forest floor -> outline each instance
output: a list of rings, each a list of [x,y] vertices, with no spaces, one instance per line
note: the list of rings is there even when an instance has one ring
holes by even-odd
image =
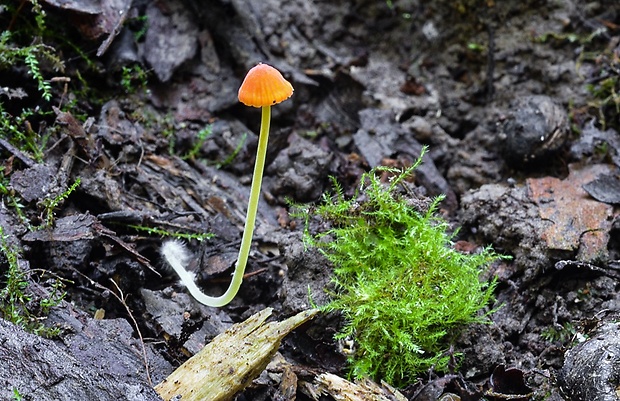
[[[2,232],[2,317],[19,325],[0,322],[0,399],[47,400],[158,400],[152,387],[229,326],[269,307],[278,321],[326,301],[332,267],[320,252],[303,244],[304,223],[290,216],[290,201],[310,205],[332,190],[332,176],[348,197],[355,192],[362,174],[375,166],[408,167],[429,146],[415,178],[417,191],[427,197],[444,196],[439,212],[456,233],[455,246],[467,251],[489,246],[512,259],[494,262],[483,271],[482,279],[498,278],[489,323],[465,327],[450,349],[461,356],[450,372],[413,375],[399,391],[409,400],[617,400],[620,372],[620,252],[618,208],[620,201],[620,6],[617,1],[390,1],[220,0],[211,2],[162,0],[151,2],[120,0],[82,1],[26,0],[0,7],[0,61]],[[215,294],[224,289],[236,259],[244,223],[261,113],[238,102],[237,91],[246,72],[260,61],[276,66],[295,87],[293,98],[273,107],[272,131],[257,225],[246,276],[237,299],[222,309],[197,304],[160,259],[162,239],[181,235],[194,256],[198,284]],[[273,364],[236,399],[312,399],[313,379],[326,372],[348,377],[343,344],[332,339],[343,321],[335,314],[322,314],[283,339],[278,364]],[[27,334],[22,327],[54,335],[47,339]],[[291,371],[297,379],[284,383]]]

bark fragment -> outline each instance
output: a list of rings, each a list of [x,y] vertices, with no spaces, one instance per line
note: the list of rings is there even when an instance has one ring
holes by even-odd
[[[218,336],[197,354],[182,365],[155,388],[159,395],[166,401],[181,398],[185,401],[197,401],[206,399],[214,401],[231,399],[237,393],[243,389],[263,371],[277,350],[282,339],[291,331],[307,321],[317,314],[318,310],[306,310],[282,322],[263,323],[271,315],[272,309],[268,308],[259,312],[243,322],[237,324]]]

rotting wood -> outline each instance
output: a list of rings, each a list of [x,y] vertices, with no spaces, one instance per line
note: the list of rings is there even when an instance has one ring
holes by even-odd
[[[263,371],[279,347],[281,340],[290,332],[316,315],[319,310],[313,309],[301,312],[281,322],[264,323],[271,314],[273,309],[267,308],[253,315],[244,322],[236,324],[215,338],[200,351],[177,369],[154,389],[164,400],[179,399],[186,401],[197,401],[201,400],[222,401],[231,399]]]
[[[407,399],[403,394],[385,382],[378,384],[369,379],[364,379],[354,383],[331,373],[324,373],[317,376],[312,385],[314,390],[312,396],[315,400],[319,399],[321,395],[327,394],[337,401],[406,401]]]

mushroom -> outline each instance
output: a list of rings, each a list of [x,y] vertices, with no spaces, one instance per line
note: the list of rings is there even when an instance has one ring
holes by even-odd
[[[259,63],[248,72],[239,90],[238,95],[239,101],[247,106],[255,107],[270,110],[270,106],[277,104],[291,97],[293,93],[293,88],[290,82],[285,79],[279,71],[270,65]],[[266,122],[268,130],[269,124],[269,118]],[[266,123],[264,118],[261,123]],[[263,132],[261,129],[261,136]]]
[[[277,69],[266,64],[260,63],[249,70],[238,92],[239,101],[248,106],[262,108],[262,116],[256,160],[253,175],[245,225],[238,257],[232,279],[226,292],[220,296],[216,297],[206,295],[198,288],[194,281],[194,276],[184,268],[189,256],[181,243],[174,241],[169,241],[163,244],[161,252],[164,258],[176,272],[192,296],[199,302],[205,305],[215,307],[225,306],[235,297],[240,287],[246,267],[254,229],[265,162],[270,124],[271,106],[279,103],[291,97],[294,91],[291,83],[287,81]]]

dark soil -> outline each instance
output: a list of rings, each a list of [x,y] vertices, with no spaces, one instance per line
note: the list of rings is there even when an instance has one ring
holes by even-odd
[[[326,303],[331,267],[319,252],[303,247],[303,224],[289,216],[289,202],[316,203],[334,178],[352,195],[362,173],[377,165],[409,166],[425,144],[430,148],[414,182],[425,196],[446,195],[440,211],[458,232],[455,242],[468,250],[488,245],[513,259],[494,263],[482,278],[499,278],[490,324],[464,328],[451,350],[462,355],[452,373],[413,375],[402,393],[410,400],[617,400],[620,383],[619,317],[620,242],[618,221],[620,149],[618,100],[593,93],[601,79],[615,77],[615,91],[620,90],[620,4],[613,0],[594,2],[562,1],[305,1],[193,0],[61,2],[38,0],[47,14],[48,41],[63,59],[66,69],[56,72],[42,64],[43,76],[71,78],[53,81],[53,100],[45,103],[23,63],[2,67],[0,99],[5,111],[18,115],[25,106],[50,112],[27,121],[35,132],[49,136],[42,161],[14,144],[11,131],[1,131],[0,154],[7,189],[0,211],[0,223],[8,242],[21,248],[20,264],[29,274],[34,299],[45,297],[51,277],[64,280],[67,296],[44,323],[62,330],[52,341],[30,335],[0,319],[0,399],[12,399],[16,388],[23,400],[158,400],[152,387],[224,329],[269,306],[280,320],[310,307],[309,291],[317,305]],[[192,267],[201,286],[216,295],[224,290],[236,258],[244,222],[261,113],[237,102],[237,91],[246,71],[260,61],[277,67],[296,89],[293,98],[274,107],[266,175],[247,276],[236,299],[223,309],[207,308],[194,301],[160,259],[161,232],[212,233],[211,239],[185,241],[196,257]],[[342,322],[336,315],[321,315],[286,338],[280,350],[290,370],[273,363],[237,400],[309,399],[314,378],[325,371],[346,377],[346,358],[333,337]],[[0,11],[2,27],[17,33],[35,20],[30,1]],[[57,197],[79,178],[80,186],[56,207],[51,227],[31,229],[45,222],[45,200]],[[148,72],[144,82],[136,75],[129,85],[122,85],[123,67]],[[213,128],[193,157],[186,157],[207,125]],[[283,391],[289,374],[295,374],[296,391]],[[92,318],[97,310],[106,312],[104,320]],[[149,233],[135,226],[163,230]]]

